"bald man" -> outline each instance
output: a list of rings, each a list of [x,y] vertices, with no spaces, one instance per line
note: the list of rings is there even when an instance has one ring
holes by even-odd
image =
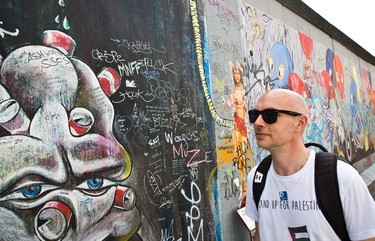
[[[266,183],[257,209],[253,196],[252,185],[257,168],[252,169],[247,178],[246,214],[256,221],[256,241],[293,240],[325,240],[336,241],[340,240],[323,215],[317,204],[315,192],[314,175],[315,152],[305,147],[303,140],[304,131],[308,122],[308,110],[304,99],[298,94],[292,91],[283,89],[274,89],[264,94],[259,100],[254,109],[249,111],[250,122],[254,125],[254,129],[258,146],[269,151],[272,158],[272,162],[266,178]],[[351,240],[366,240],[375,241],[375,203],[368,190],[366,185],[358,173],[352,166],[340,161],[337,165],[338,179],[342,204],[348,233]]]

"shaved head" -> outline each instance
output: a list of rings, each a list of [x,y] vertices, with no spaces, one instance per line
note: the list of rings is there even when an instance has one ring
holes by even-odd
[[[258,104],[264,104],[268,106],[262,107],[261,106],[262,109],[267,108],[285,109],[297,112],[307,116],[308,114],[308,107],[305,101],[301,95],[293,91],[285,89],[274,89],[266,93],[259,99]],[[257,105],[257,108],[261,107],[259,106]]]

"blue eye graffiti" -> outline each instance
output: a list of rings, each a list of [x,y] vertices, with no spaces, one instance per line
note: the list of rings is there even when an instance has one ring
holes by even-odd
[[[42,182],[33,182],[29,181],[31,182],[18,183],[19,188],[12,188],[8,194],[2,197],[0,195],[0,202],[9,201],[13,202],[13,204],[21,205],[22,207],[24,201],[31,202],[29,201],[36,202],[40,201],[42,197],[53,191],[58,190],[62,188],[61,186],[47,184]],[[100,177],[96,177],[94,178],[86,179],[79,185],[74,188],[89,195],[97,196],[102,194],[112,187],[117,185],[117,184],[107,179]],[[30,203],[26,204],[30,206]]]
[[[0,202],[4,201],[8,201],[13,202],[14,205],[18,204],[24,207],[22,203],[24,201],[25,201],[29,202],[27,205],[30,205],[30,202],[38,202],[37,201],[41,198],[46,195],[50,192],[59,188],[58,186],[46,184],[41,182],[23,182],[25,183],[20,182],[18,186],[20,186],[18,189],[14,188],[10,189],[10,192],[6,195],[2,197],[0,197]]]
[[[104,193],[113,186],[116,186],[117,184],[107,179],[105,179],[100,177],[97,177],[93,178],[87,179],[79,185],[77,187],[80,191],[89,195],[91,195],[96,196],[101,195]]]
[[[104,182],[103,179],[104,178],[94,178],[92,179],[88,179],[87,181],[87,185],[89,188],[90,189],[98,189],[102,187]]]
[[[41,193],[42,188],[41,185],[32,185],[34,186],[29,186],[22,189],[21,188],[21,193],[22,193],[24,197],[29,198],[33,198],[37,196]]]

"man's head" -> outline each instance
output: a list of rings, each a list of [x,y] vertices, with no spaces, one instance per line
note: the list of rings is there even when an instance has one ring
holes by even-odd
[[[278,150],[283,147],[292,147],[297,145],[295,144],[302,144],[302,137],[308,120],[307,116],[308,110],[307,106],[302,96],[290,90],[280,89],[274,89],[261,96],[254,109],[249,111],[250,122],[254,124],[254,128],[258,145],[263,148],[271,152]]]

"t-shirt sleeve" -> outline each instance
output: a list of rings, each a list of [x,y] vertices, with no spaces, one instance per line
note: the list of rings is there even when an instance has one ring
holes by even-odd
[[[256,167],[252,169],[251,170],[247,177],[246,184],[247,182],[246,193],[246,199],[245,214],[252,219],[258,222],[259,220],[259,216],[257,208],[254,201],[253,192],[253,186],[252,184],[256,169]]]
[[[338,175],[340,192],[347,228],[351,240],[361,240],[375,237],[375,202],[370,193],[364,181],[357,171],[352,166],[338,161]]]

